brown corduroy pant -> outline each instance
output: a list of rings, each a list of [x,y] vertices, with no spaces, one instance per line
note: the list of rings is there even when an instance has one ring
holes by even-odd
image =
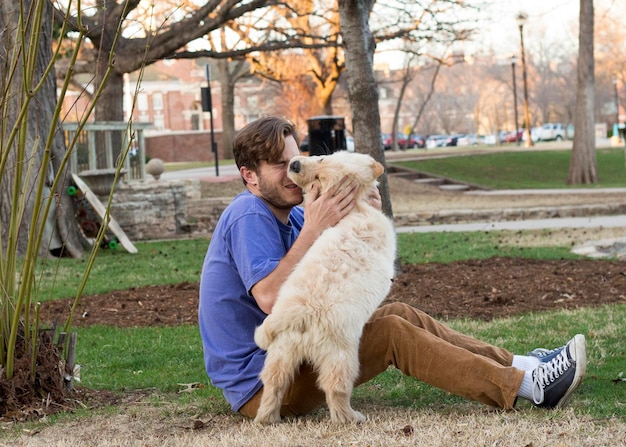
[[[513,353],[464,335],[437,321],[425,313],[403,303],[393,303],[380,307],[365,326],[359,347],[360,375],[354,386],[367,382],[393,365],[405,374],[456,395],[505,409],[513,408],[525,372],[511,366]],[[307,414],[325,403],[325,395],[316,385],[317,374],[306,362],[301,367],[285,395],[281,410],[281,416],[295,417]],[[243,415],[252,418],[256,416],[263,390],[262,388],[238,411]]]

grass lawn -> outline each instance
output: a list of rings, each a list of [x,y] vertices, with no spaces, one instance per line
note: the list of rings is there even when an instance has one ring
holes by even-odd
[[[184,386],[178,384],[198,382],[206,386],[185,399],[209,400],[212,411],[227,412],[228,408],[218,391],[209,385],[204,369],[201,345],[197,326],[123,329],[107,327],[92,327],[78,330],[77,361],[81,366],[82,384],[91,388],[117,390],[151,389],[173,395]],[[626,306],[615,305],[592,309],[525,315],[485,323],[471,320],[451,321],[450,325],[466,333],[505,347],[515,352],[522,352],[538,346],[552,346],[555,340],[564,341],[564,334],[588,333],[589,365],[587,378],[572,405],[576,410],[597,418],[606,418],[623,411],[623,402],[612,381],[625,372],[624,351],[620,340],[626,339]],[[204,240],[137,243],[139,254],[131,255],[121,251],[101,251],[91,275],[86,293],[94,293],[146,284],[163,284],[197,280],[208,241]],[[399,254],[404,263],[439,262],[500,256],[521,256],[540,259],[575,258],[566,247],[527,247],[522,249],[501,242],[507,237],[498,232],[461,233],[399,234]],[[356,394],[357,400],[420,408],[433,404],[442,405],[463,401],[391,370],[371,383],[360,387]],[[39,292],[42,298],[72,297],[71,291],[80,278],[85,261],[62,259],[49,264],[42,274],[53,281],[45,281],[50,288],[41,287]]]
[[[396,165],[495,189],[567,188],[566,182],[569,166],[571,151],[557,150],[553,151],[505,152],[497,153],[427,159],[423,160],[391,162]],[[596,188],[607,187],[626,187],[626,168],[624,158],[624,149],[613,149],[596,150],[599,183],[582,187]]]
[[[192,412],[205,420],[230,421],[234,431],[246,433],[254,428],[233,417],[220,391],[211,386],[204,370],[201,344],[197,326],[121,328],[95,326],[78,329],[76,362],[81,365],[81,384],[87,388],[118,391],[149,390],[151,395],[144,408],[159,408],[158,420],[180,411]],[[625,382],[620,379],[626,375],[626,305],[608,305],[599,308],[528,314],[486,322],[467,319],[448,321],[451,326],[467,334],[520,353],[539,346],[552,348],[555,341],[564,342],[565,334],[583,333],[587,335],[589,363],[586,378],[565,412],[539,412],[526,402],[520,402],[516,414],[505,418],[512,421],[521,413],[522,426],[530,421],[529,431],[544,423],[551,427],[545,433],[556,430],[551,424],[556,420],[559,427],[585,420],[599,432],[617,420],[622,428],[626,415]],[[130,256],[127,252],[103,250],[98,255],[83,294],[93,294],[139,286],[198,281],[209,240],[137,242],[138,253]],[[563,188],[569,160],[569,151],[493,154],[393,163],[493,188]],[[466,422],[462,408],[472,408],[471,413],[488,419],[488,424],[500,425],[500,415],[405,376],[392,369],[355,390],[354,405],[389,413],[410,409],[411,413],[426,416],[425,426],[433,426],[433,420],[461,411],[455,418],[461,425],[446,431],[455,435],[469,431],[473,441],[456,445],[481,445],[481,433],[472,432],[472,421]],[[506,244],[507,232],[429,233],[399,234],[398,239],[399,254],[404,263],[440,262],[501,256],[521,256],[542,259],[574,258],[567,247],[522,247]],[[86,267],[86,260],[50,259],[38,268],[37,294],[39,301],[73,297]],[[623,151],[619,149],[598,150],[599,187],[626,186]],[[86,409],[74,414],[59,414],[45,421],[43,425],[68,421],[87,426],[81,420],[103,414],[104,419],[113,418],[118,408],[95,411]],[[372,443],[378,434],[361,443],[353,437],[361,428],[348,428],[348,438],[338,445],[415,445],[410,438],[407,444],[389,434],[403,428],[395,426],[382,433],[387,442]],[[339,431],[312,440],[285,437],[279,442],[274,431],[269,439],[277,445],[323,445]],[[16,432],[26,425],[18,425],[0,436],[0,440],[17,438]],[[283,429],[297,433],[307,422],[283,425]],[[198,445],[244,445],[225,441],[213,444],[201,440]],[[200,385],[191,393],[178,393],[193,383]],[[129,411],[131,419],[139,417],[140,409]],[[492,445],[527,445],[521,440],[515,444],[502,444],[494,441]],[[580,429],[583,437],[588,427],[563,429]]]

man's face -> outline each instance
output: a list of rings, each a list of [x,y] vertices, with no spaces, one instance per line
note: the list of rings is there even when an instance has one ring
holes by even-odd
[[[257,195],[266,201],[269,205],[277,210],[289,210],[303,201],[303,196],[301,188],[294,184],[287,175],[289,162],[293,157],[299,155],[299,150],[296,141],[292,136],[285,137],[285,147],[282,157],[278,163],[269,163],[265,161],[260,162],[257,175],[257,183],[253,191]]]

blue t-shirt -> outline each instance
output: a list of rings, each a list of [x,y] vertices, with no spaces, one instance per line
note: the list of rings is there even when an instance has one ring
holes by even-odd
[[[264,364],[266,353],[255,345],[254,332],[267,315],[260,308],[250,293],[251,288],[275,269],[297,238],[304,222],[304,210],[300,207],[294,207],[291,212],[288,226],[278,221],[266,204],[252,193],[245,191],[237,196],[221,215],[210,242],[204,263],[200,282],[199,325],[203,345],[206,370],[213,385],[222,389],[233,410],[238,411],[262,386],[259,376]]]

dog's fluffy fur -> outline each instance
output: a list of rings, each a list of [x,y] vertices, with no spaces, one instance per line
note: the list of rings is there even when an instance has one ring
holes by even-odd
[[[377,179],[383,172],[383,166],[367,155],[342,151],[327,156],[295,157],[289,163],[289,177],[306,192],[317,181],[323,194],[346,177],[357,180],[359,184],[355,208],[335,226],[324,231],[309,250],[281,288],[272,312],[255,331],[255,342],[268,353],[261,376],[264,387],[261,403],[255,421],[262,423],[279,423],[281,402],[297,368],[306,360],[318,371],[318,386],[324,391],[333,423],[362,422],[366,417],[352,409],[350,402],[353,386],[359,372],[359,344],[364,325],[389,292],[393,276],[396,247],[395,231],[390,220],[367,202],[367,192],[377,185]]]

